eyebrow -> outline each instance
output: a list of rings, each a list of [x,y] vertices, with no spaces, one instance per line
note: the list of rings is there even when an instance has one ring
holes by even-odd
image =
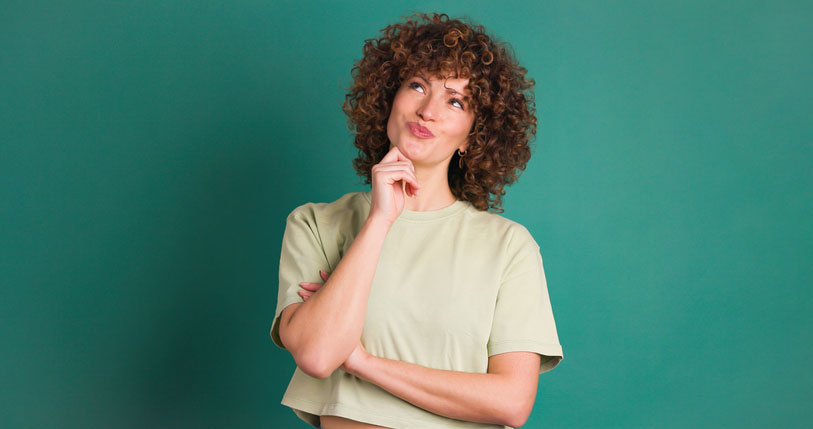
[[[445,88],[447,92],[460,95],[462,96],[465,95],[458,92],[458,91],[453,88],[449,87],[446,87],[444,82],[444,88]]]
[[[450,93],[459,95],[467,99],[469,97],[451,87],[447,87],[444,80],[444,89],[445,87],[447,93]],[[419,77],[426,82],[429,83],[429,79],[422,73],[416,73],[416,76]]]

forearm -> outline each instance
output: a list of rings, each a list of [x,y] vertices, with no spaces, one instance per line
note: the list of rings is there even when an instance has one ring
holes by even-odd
[[[380,387],[398,397],[416,406],[436,414],[460,420],[503,425],[510,425],[514,423],[518,404],[509,378],[501,374],[473,373],[434,369],[410,363],[368,355],[363,363],[352,369],[353,374]]]
[[[314,369],[308,372],[327,375],[342,364],[358,342],[362,332],[369,293],[385,238],[390,226],[371,217],[365,223],[348,250],[319,291],[298,307],[289,320],[287,326],[281,326],[280,334],[283,342],[292,354],[300,367],[304,367],[303,363]]]

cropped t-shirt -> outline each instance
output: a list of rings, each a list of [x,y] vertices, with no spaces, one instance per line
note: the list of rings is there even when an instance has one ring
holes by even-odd
[[[393,224],[385,239],[370,291],[361,340],[366,350],[372,355],[444,370],[486,373],[489,356],[512,351],[536,352],[541,355],[540,374],[553,369],[563,358],[552,311],[539,247],[525,227],[496,214],[477,210],[470,203],[458,200],[444,209],[420,212],[404,210]],[[348,193],[333,203],[309,203],[296,208],[288,216],[282,244],[279,273],[279,292],[272,332],[273,342],[284,349],[279,337],[279,318],[285,306],[304,301],[298,294],[300,281],[322,282],[318,270],[333,271],[366,221],[370,208],[370,192]],[[334,415],[372,424],[395,428],[500,428],[504,426],[462,421],[438,415],[413,405],[370,383],[338,369],[326,379],[313,378],[296,368],[282,401],[304,421],[318,428],[320,415]]]

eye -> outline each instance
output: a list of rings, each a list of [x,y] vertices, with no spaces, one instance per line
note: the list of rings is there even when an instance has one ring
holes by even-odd
[[[462,109],[460,110],[465,110],[465,108],[462,102],[456,98],[453,98],[449,100],[449,104],[453,104],[452,105],[456,104],[458,108]]]
[[[422,93],[424,93],[424,89],[422,85],[420,83],[416,82],[412,82],[408,84],[408,86],[409,88],[414,89]]]

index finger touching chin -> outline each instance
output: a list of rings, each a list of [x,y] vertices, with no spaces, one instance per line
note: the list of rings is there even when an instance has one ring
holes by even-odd
[[[393,145],[387,154],[382,158],[381,162],[392,162],[400,160],[404,158],[403,154],[400,151],[397,147]]]
[[[393,145],[389,152],[385,156],[382,160],[382,162],[407,161],[406,162],[412,163],[411,159],[406,156],[398,147]]]
[[[413,161],[404,155],[397,147],[393,148],[396,153],[396,161],[406,161],[410,163]]]

